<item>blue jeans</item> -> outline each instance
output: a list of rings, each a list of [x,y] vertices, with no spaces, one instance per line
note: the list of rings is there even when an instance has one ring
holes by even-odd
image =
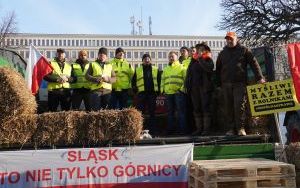
[[[184,133],[186,132],[185,128],[187,127],[185,126],[186,118],[185,120],[186,114],[186,98],[185,94],[180,92],[180,93],[166,95],[167,97],[167,102],[168,120],[168,133],[169,133],[174,129],[173,125],[175,124],[175,112],[177,112],[179,129],[180,129],[180,133]]]
[[[92,91],[90,95],[90,100],[91,110],[96,111],[102,109],[107,109],[109,106],[109,104],[111,96],[110,92],[109,94],[107,94],[103,95],[103,93],[96,91]]]
[[[125,89],[121,91],[112,91],[111,95],[110,106],[111,109],[120,109],[127,108],[128,106],[128,91],[129,90]]]

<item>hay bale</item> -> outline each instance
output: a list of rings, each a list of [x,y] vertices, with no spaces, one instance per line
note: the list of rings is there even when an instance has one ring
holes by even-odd
[[[126,109],[124,110],[103,110],[88,113],[80,111],[57,112],[51,113],[46,113],[38,115],[36,132],[33,139],[37,144],[39,146],[49,146],[54,145],[58,146],[79,145],[92,145],[105,144],[109,141],[115,141],[123,143],[138,140],[142,129],[142,124],[143,122],[141,113],[134,109]]]
[[[33,114],[36,112],[37,106],[35,98],[27,87],[24,78],[19,73],[12,69],[8,68],[0,68],[0,89],[1,87],[0,94],[0,123],[22,114]]]
[[[0,128],[0,141],[1,145],[7,144],[8,145],[19,146],[28,145],[32,145],[32,141],[31,139],[37,127],[37,119],[38,115],[34,114],[27,114],[25,115],[20,115],[16,117],[13,117],[2,124]]]
[[[104,143],[110,141],[116,141],[122,143],[129,142],[133,142],[139,139],[140,134],[142,130],[143,122],[142,116],[140,112],[133,108],[121,110],[102,110],[97,112],[93,112],[89,113],[86,117],[90,120],[88,132],[88,140],[89,144],[98,144]]]
[[[37,130],[34,136],[34,139],[38,146],[62,145],[64,146],[67,145],[71,145],[73,144],[76,137],[76,116],[80,113],[85,113],[83,112],[67,111],[63,111],[61,112],[53,112],[40,114],[38,115],[37,126]]]

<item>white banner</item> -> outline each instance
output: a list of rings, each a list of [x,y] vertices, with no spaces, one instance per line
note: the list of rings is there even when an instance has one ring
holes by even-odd
[[[193,152],[193,144],[181,144],[179,145],[149,146],[117,147],[105,148],[76,148],[66,149],[44,150],[10,151],[0,152],[0,187],[17,188],[29,188],[46,187],[57,188],[61,187],[76,188],[92,188],[108,188],[115,187],[122,188],[141,187],[146,188],[150,187],[179,188],[187,187],[187,180],[188,176],[187,165],[192,160]]]

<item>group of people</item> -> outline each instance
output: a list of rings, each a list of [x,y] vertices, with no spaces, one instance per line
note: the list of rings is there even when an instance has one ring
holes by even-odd
[[[228,135],[246,135],[241,118],[242,114],[240,110],[246,96],[247,74],[247,65],[249,64],[253,71],[259,83],[264,83],[265,81],[258,63],[249,49],[243,46],[238,42],[238,38],[234,32],[228,32],[225,37],[226,41],[226,45],[217,58],[216,70],[212,59],[210,47],[205,43],[201,43],[192,48],[182,47],[180,50],[180,58],[176,51],[169,52],[168,57],[168,65],[161,71],[152,63],[150,54],[144,54],[142,57],[142,66],[138,67],[134,70],[124,57],[124,50],[118,47],[115,52],[115,56],[112,60],[108,61],[108,50],[103,47],[99,49],[97,59],[92,62],[88,62],[87,51],[83,50],[79,52],[79,56],[75,63],[69,64],[65,59],[65,51],[62,49],[57,49],[57,57],[50,62],[53,68],[52,72],[43,78],[48,82],[48,107],[50,111],[56,111],[60,103],[61,110],[79,109],[83,100],[86,111],[93,111],[103,109],[122,109],[128,107],[128,93],[133,92],[137,95],[137,101],[136,108],[144,114],[148,111],[149,117],[148,128],[152,134],[157,134],[159,130],[155,115],[156,101],[156,97],[160,94],[166,95],[168,119],[167,132],[171,134],[176,126],[178,132],[182,134],[188,133],[187,122],[195,124],[195,129],[189,134],[196,135],[208,135],[212,124],[213,111],[211,106],[212,102],[212,94],[214,89],[222,92],[224,105],[226,133]],[[187,114],[189,109],[192,114]],[[215,75],[216,81],[212,81]]]

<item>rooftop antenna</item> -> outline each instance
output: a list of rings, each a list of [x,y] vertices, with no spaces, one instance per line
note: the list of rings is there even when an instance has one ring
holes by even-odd
[[[149,16],[149,35],[152,35],[152,23],[151,16]]]
[[[132,26],[131,35],[135,35],[135,19],[134,15],[130,17],[130,22]]]
[[[137,20],[137,25],[139,29],[139,35],[142,35],[143,30],[143,26],[142,15],[142,6],[141,8],[141,18],[138,22]]]

